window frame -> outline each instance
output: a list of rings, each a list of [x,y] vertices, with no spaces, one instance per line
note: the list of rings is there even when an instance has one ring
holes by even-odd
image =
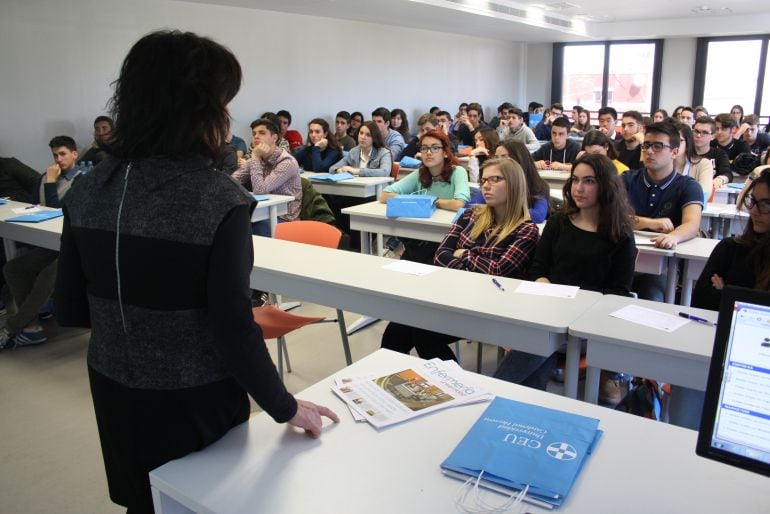
[[[564,49],[569,46],[604,46],[604,56],[601,101],[601,107],[612,106],[608,101],[610,55],[611,45],[646,44],[654,44],[653,70],[651,88],[651,100],[648,113],[653,112],[658,106],[660,99],[660,85],[662,73],[663,49],[664,39],[645,39],[638,40],[587,41],[583,42],[561,43],[553,43],[552,73],[551,96],[551,103],[562,102],[564,69]]]

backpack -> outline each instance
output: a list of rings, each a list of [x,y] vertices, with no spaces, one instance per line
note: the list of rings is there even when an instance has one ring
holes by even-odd
[[[745,176],[749,175],[755,168],[761,164],[760,157],[750,152],[743,152],[736,156],[732,164],[732,168],[734,172],[740,175]]]

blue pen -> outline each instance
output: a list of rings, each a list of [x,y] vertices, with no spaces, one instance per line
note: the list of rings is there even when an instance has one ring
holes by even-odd
[[[492,281],[495,286],[501,291],[504,292],[505,290],[502,285],[498,282],[496,278],[492,278]]]
[[[709,322],[708,320],[683,312],[678,312],[679,316],[696,322],[710,326],[715,326],[715,323]]]

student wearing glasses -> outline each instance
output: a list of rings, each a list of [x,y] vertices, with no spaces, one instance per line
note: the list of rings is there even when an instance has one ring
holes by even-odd
[[[645,168],[627,171],[620,176],[626,188],[631,205],[635,212],[634,229],[652,231],[661,234],[650,239],[656,247],[670,249],[675,248],[677,244],[697,236],[700,226],[704,197],[701,187],[693,178],[675,173],[674,161],[679,152],[680,135],[675,126],[667,122],[651,124],[646,131],[643,147]],[[633,290],[637,292],[640,298],[659,301],[664,301],[666,275],[640,274],[635,275]]]
[[[692,131],[693,137],[694,155],[704,159],[711,164],[713,188],[717,189],[732,181],[732,173],[729,160],[727,153],[720,148],[715,147],[711,144],[715,137],[717,126],[715,121],[709,117],[701,117],[697,118]]]
[[[632,215],[623,185],[611,160],[604,155],[586,154],[577,160],[572,168],[570,178],[563,190],[565,200],[562,211],[552,215],[545,226],[531,266],[527,274],[528,279],[541,282],[576,286],[605,294],[628,296],[631,289],[635,257]],[[546,357],[510,349],[495,374],[497,378],[544,390],[556,364],[557,354]]]
[[[526,183],[523,172],[518,164],[511,159],[492,158],[486,161],[483,167],[483,177],[480,182],[486,203],[466,210],[452,226],[433,256],[433,263],[440,266],[497,276],[522,277],[529,264],[534,253],[538,238],[537,225],[529,219],[527,206]],[[415,347],[420,357],[427,359],[439,357],[444,360],[457,359],[448,345],[458,339],[457,337],[390,322],[383,333],[382,347],[407,354]]]
[[[686,176],[690,176],[699,183],[704,193],[704,198],[708,198],[711,194],[713,189],[713,173],[710,161],[696,155],[693,140],[692,131],[688,125],[681,123],[676,123],[676,127],[680,135],[680,144],[678,153],[674,161],[674,167],[677,173]]]
[[[435,204],[438,208],[454,211],[464,207],[471,198],[468,183],[468,175],[465,169],[459,166],[451,148],[449,138],[441,131],[429,131],[420,138],[419,152],[421,156],[422,164],[419,169],[385,188],[381,194],[380,201],[386,203],[387,199],[395,196],[412,194],[431,195],[437,197]],[[430,242],[413,240],[404,240],[405,250],[402,259],[431,263],[438,244]]]

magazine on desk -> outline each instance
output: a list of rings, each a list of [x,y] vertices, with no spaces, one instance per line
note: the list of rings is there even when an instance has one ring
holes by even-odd
[[[337,379],[332,389],[359,417],[364,419],[375,427],[380,428],[405,421],[430,412],[459,405],[491,400],[492,395],[472,382],[473,375],[463,370],[453,361],[443,361],[439,359],[432,359],[410,369],[401,369],[386,373],[362,377],[342,377]]]

